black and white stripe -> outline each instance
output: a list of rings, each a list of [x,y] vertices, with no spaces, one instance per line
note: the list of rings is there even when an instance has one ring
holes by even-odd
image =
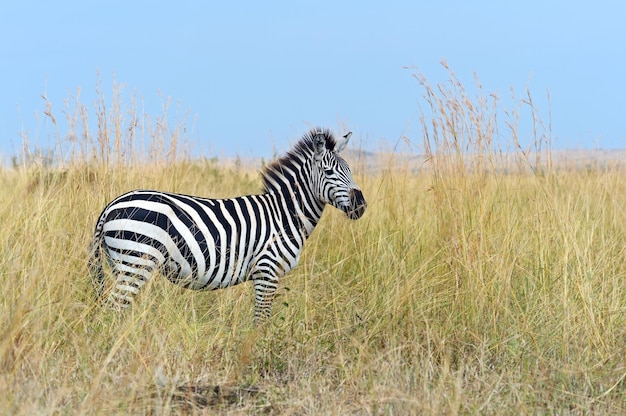
[[[225,199],[210,199],[180,194],[143,190],[136,190],[120,196],[107,205],[100,216],[95,229],[91,253],[90,267],[99,296],[116,308],[128,307],[146,282],[159,270],[171,281],[184,287],[197,290],[223,288],[253,279],[255,294],[255,321],[268,316],[279,278],[296,266],[305,241],[318,223],[326,203],[344,211],[351,220],[360,218],[367,207],[362,193],[353,180],[348,164],[338,155],[347,145],[351,132],[337,142],[330,131],[317,129],[308,133],[283,157],[266,167],[262,173],[264,193]],[[115,280],[113,287],[105,294],[105,277],[102,266],[102,256],[111,264]]]

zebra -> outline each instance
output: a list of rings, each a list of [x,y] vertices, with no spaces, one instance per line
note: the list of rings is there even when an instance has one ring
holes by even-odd
[[[339,155],[345,148],[351,136],[351,131],[337,141],[329,129],[316,128],[303,135],[290,151],[261,170],[263,193],[226,199],[211,199],[182,194],[145,190],[135,190],[117,197],[105,207],[98,219],[90,248],[89,268],[99,300],[119,311],[132,305],[134,298],[156,272],[160,272],[172,282],[188,289],[201,290],[226,288],[252,279],[255,295],[254,320],[256,324],[269,318],[279,279],[297,265],[305,242],[318,223],[327,203],[340,210],[353,220],[359,219],[365,212],[367,204],[362,192],[353,179],[348,163]],[[115,281],[107,292],[102,258],[109,264]]]

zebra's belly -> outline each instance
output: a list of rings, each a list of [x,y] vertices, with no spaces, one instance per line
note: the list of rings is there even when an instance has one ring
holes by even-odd
[[[211,270],[207,270],[205,274],[201,276],[196,275],[190,270],[181,270],[177,273],[167,273],[169,280],[176,284],[192,290],[213,290],[233,286],[248,280],[250,272],[249,262],[243,262],[238,264],[235,264],[228,268],[217,265]],[[179,266],[173,262],[172,267]],[[166,267],[168,270],[170,267]]]

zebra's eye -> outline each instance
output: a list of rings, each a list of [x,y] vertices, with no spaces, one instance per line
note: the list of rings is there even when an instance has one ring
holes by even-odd
[[[332,170],[334,169],[330,169],[326,168],[328,169],[324,169],[326,175],[332,175],[334,171]]]

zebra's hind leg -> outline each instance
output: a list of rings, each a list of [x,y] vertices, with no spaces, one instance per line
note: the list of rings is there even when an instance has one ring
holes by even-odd
[[[113,268],[116,279],[114,286],[109,293],[106,301],[107,305],[113,309],[120,311],[131,306],[135,297],[152,275],[152,271],[148,269],[139,267],[131,267],[121,263],[116,263]]]

